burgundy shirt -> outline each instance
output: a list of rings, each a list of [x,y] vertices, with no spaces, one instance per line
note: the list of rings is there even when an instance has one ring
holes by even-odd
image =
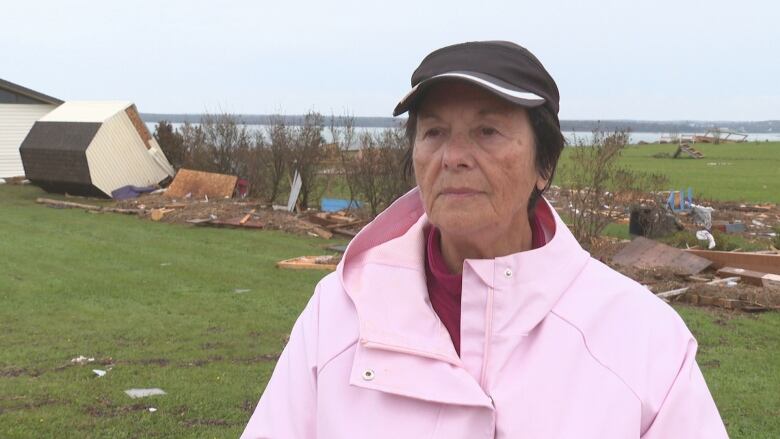
[[[460,326],[461,308],[462,274],[452,274],[447,267],[442,254],[440,240],[440,233],[438,229],[432,226],[427,233],[426,270],[426,278],[429,297],[433,308],[449,333],[456,351],[460,355]],[[532,248],[534,249],[544,246],[546,242],[545,234],[537,218],[533,216],[530,222],[532,233]]]

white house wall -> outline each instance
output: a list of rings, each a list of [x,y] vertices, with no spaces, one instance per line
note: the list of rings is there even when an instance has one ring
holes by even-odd
[[[25,174],[19,151],[20,146],[34,123],[42,117],[53,110],[56,106],[43,104],[0,104],[0,178],[21,176]]]
[[[87,149],[86,154],[93,185],[108,195],[114,190],[127,185],[142,186],[148,186],[156,184],[169,175],[163,170],[150,154],[130,119],[123,110],[104,122]]]

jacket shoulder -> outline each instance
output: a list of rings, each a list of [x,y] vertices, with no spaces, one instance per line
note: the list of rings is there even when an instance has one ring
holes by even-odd
[[[692,343],[695,347],[695,340],[677,312],[642,285],[595,260],[591,259],[574,284],[555,306],[552,313],[581,334],[582,339],[593,358],[616,375],[644,402],[661,399],[673,382]]]
[[[359,336],[359,327],[356,310],[353,303],[346,293],[338,275],[335,271],[327,275],[319,282],[315,291],[317,320],[317,357],[318,369],[325,367],[333,358],[346,351],[357,343]]]

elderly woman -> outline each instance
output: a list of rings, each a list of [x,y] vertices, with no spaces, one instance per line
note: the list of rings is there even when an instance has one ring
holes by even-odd
[[[527,50],[509,42],[490,41],[460,44],[439,49],[426,57],[412,76],[412,91],[396,106],[395,115],[409,111],[408,131],[414,173],[418,186],[383,212],[351,242],[336,273],[324,277],[293,329],[290,339],[242,437],[249,438],[723,438],[727,435],[695,359],[697,343],[677,314],[645,288],[595,260],[584,251],[542,195],[549,185],[564,143],[557,118],[559,100],[558,87],[538,59]]]

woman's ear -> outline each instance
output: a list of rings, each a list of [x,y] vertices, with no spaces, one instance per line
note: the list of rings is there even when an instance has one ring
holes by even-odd
[[[536,187],[540,192],[544,190],[548,183],[549,179],[538,176],[536,182]]]

